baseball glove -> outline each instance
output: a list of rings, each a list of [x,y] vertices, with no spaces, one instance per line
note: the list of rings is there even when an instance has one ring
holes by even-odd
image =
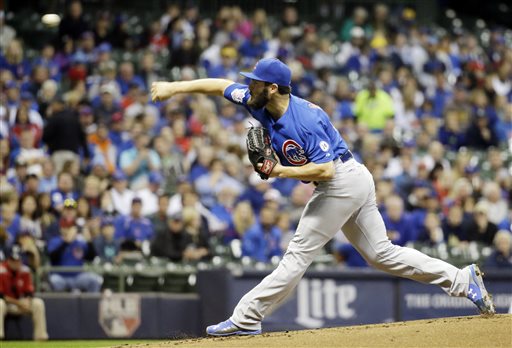
[[[248,154],[251,163],[262,179],[267,180],[269,177],[277,162],[271,143],[269,134],[267,129],[262,127],[251,127],[248,132],[246,144],[247,144]],[[261,163],[261,168],[257,165]]]

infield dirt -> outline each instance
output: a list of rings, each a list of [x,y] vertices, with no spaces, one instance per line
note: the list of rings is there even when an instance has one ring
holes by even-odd
[[[476,347],[480,348],[489,347],[512,347],[512,314],[502,314],[488,318],[476,316],[445,318],[369,325],[309,330],[268,333],[257,336],[217,338],[203,338],[169,341],[156,344],[128,345],[116,346],[126,348],[152,348],[161,347],[190,348],[194,347],[199,348],[231,347],[242,348],[267,347],[286,348],[313,347],[317,348],[332,347],[390,347],[394,348],[427,347]]]

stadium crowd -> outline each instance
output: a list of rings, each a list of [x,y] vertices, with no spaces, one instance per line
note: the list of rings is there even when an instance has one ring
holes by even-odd
[[[486,267],[512,267],[511,247],[512,157],[512,46],[510,28],[489,28],[484,34],[459,28],[418,25],[415,10],[378,4],[371,8],[357,7],[333,31],[301,19],[293,6],[286,6],[280,14],[267,14],[262,8],[248,14],[236,6],[220,8],[213,19],[204,17],[197,4],[170,5],[163,14],[146,25],[143,32],[135,34],[125,16],[108,13],[88,13],[80,1],[71,1],[55,35],[29,60],[24,42],[6,20],[5,14],[0,15],[0,100],[0,249],[7,255],[14,244],[22,248],[26,265],[35,270],[43,264],[79,266],[98,258],[116,264],[133,254],[166,258],[174,262],[206,261],[215,256],[212,240],[227,246],[240,240],[242,255],[264,263],[282,255],[314,186],[289,179],[260,180],[247,159],[245,147],[246,127],[255,123],[244,110],[224,100],[195,95],[179,95],[166,102],[152,102],[148,91],[153,81],[215,77],[245,82],[237,72],[250,69],[260,57],[278,57],[292,68],[292,93],[316,103],[328,113],[358,160],[365,163],[375,178],[378,202],[391,240],[398,245],[417,244],[465,248],[475,242],[492,250],[485,260]],[[100,291],[101,278],[93,272],[52,273],[48,280],[53,290]],[[366,266],[364,261],[340,234],[325,250],[345,266]]]

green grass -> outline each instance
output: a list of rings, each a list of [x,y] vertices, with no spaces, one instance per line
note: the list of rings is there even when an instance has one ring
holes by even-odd
[[[128,339],[124,340],[52,340],[44,342],[24,341],[0,341],[0,348],[26,348],[24,347],[33,348],[70,348],[89,348],[110,347],[118,345],[132,344],[155,343],[160,342],[157,340],[137,340]]]

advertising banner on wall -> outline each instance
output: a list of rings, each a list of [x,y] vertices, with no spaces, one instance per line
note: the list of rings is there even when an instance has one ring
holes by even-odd
[[[437,287],[413,282],[408,280],[403,280],[400,284],[400,315],[399,320],[411,320],[455,316],[478,315],[477,309],[473,303],[464,297],[450,297]],[[498,313],[508,313],[510,309],[512,300],[512,287],[510,281],[492,281],[488,280],[486,283],[486,288],[492,295]]]
[[[392,281],[372,280],[348,280],[329,278],[312,278],[306,277],[301,280],[294,293],[286,302],[273,313],[265,318],[264,327],[266,331],[307,329],[317,328],[386,322],[394,321],[395,306],[394,287]],[[249,290],[257,284],[259,279],[236,279],[233,285],[233,296],[237,301]],[[232,304],[236,306],[236,301]]]

